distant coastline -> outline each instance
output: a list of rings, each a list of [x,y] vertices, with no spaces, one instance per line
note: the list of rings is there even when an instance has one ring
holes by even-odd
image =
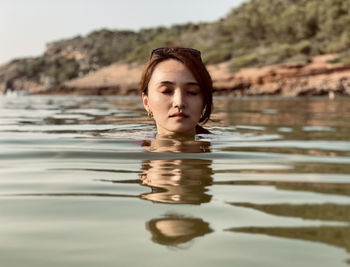
[[[29,94],[122,95],[138,94],[138,81],[143,63],[148,59],[150,51],[156,47],[169,46],[197,47],[202,53],[202,57],[212,75],[214,83],[215,94],[242,96],[277,95],[281,96],[338,95],[350,95],[350,18],[350,10],[341,1],[333,0],[325,1],[321,3],[317,0],[295,0],[287,3],[283,0],[251,0],[232,10],[224,19],[211,23],[175,25],[171,27],[158,27],[137,31],[114,31],[106,29],[92,32],[86,36],[79,36],[69,39],[48,43],[42,57],[16,59],[0,67],[0,94],[7,94],[12,92]]]
[[[328,63],[337,56],[335,55],[315,56],[310,62],[304,62],[284,64],[280,64],[258,68],[244,68],[235,73],[231,73],[228,67],[228,63],[209,65],[208,69],[212,76],[216,95],[252,96],[269,95],[276,95],[288,97],[320,95],[327,95],[331,97],[337,95],[350,95],[350,67],[343,64],[334,64]],[[139,95],[138,82],[143,67],[138,65],[118,64],[113,64],[86,76],[68,81],[55,89],[34,91],[33,94],[49,94],[90,95]]]

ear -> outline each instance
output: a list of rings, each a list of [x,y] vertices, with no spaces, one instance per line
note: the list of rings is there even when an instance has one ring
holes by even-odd
[[[149,105],[148,96],[146,94],[142,93],[142,97],[143,103],[145,109],[149,114],[151,111]]]

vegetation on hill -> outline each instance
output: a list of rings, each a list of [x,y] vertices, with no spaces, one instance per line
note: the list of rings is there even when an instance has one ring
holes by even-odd
[[[12,74],[8,75],[4,66],[0,70],[0,80],[21,76],[25,76],[41,84],[44,78],[50,80],[49,85],[53,87],[64,81],[95,70],[115,62],[142,63],[148,59],[150,51],[154,48],[165,46],[181,46],[194,47],[202,51],[203,59],[206,63],[217,63],[229,60],[233,71],[249,66],[260,66],[291,61],[305,61],[315,55],[329,53],[341,53],[341,57],[334,61],[350,63],[350,0],[251,0],[234,9],[225,18],[213,23],[175,25],[169,28],[159,27],[148,29],[143,29],[137,32],[129,31],[113,31],[105,29],[93,32],[84,37],[77,37],[48,44],[45,54],[41,57],[29,59],[20,59],[10,63]]]
[[[248,3],[244,4],[237,9],[233,10],[222,23],[222,27],[228,32],[232,32],[229,42],[232,44],[231,49],[232,66],[237,68],[249,65],[263,65],[277,63],[294,60],[306,59],[310,56],[314,55],[346,51],[350,46],[350,0],[253,0]]]

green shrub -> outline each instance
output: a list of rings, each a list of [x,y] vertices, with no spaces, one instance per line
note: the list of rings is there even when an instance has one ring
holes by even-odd
[[[219,49],[209,51],[209,52],[204,54],[203,59],[204,62],[207,63],[213,64],[222,62],[226,61],[230,59],[232,55],[231,51],[229,49],[217,48]]]
[[[259,61],[259,57],[256,54],[252,53],[253,54],[248,54],[233,58],[230,63],[230,70],[232,71],[236,71],[240,69],[241,68],[254,66],[258,65]]]
[[[346,50],[348,51],[345,51],[341,53],[335,58],[331,60],[327,61],[330,63],[340,63],[348,65],[350,65],[350,50]]]

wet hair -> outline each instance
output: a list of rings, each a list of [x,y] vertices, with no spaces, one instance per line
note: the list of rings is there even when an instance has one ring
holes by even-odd
[[[204,106],[201,118],[200,118],[199,122],[204,124],[209,120],[212,110],[212,95],[213,89],[212,80],[210,75],[200,57],[200,51],[189,48],[175,47],[168,47],[164,48],[161,48],[162,53],[153,53],[156,51],[161,50],[156,48],[152,53],[150,58],[144,67],[140,82],[140,91],[146,95],[148,94],[148,85],[154,70],[158,64],[169,59],[173,59],[178,61],[185,65],[192,74],[198,83],[202,94],[204,99]],[[199,52],[194,54],[193,51]]]

